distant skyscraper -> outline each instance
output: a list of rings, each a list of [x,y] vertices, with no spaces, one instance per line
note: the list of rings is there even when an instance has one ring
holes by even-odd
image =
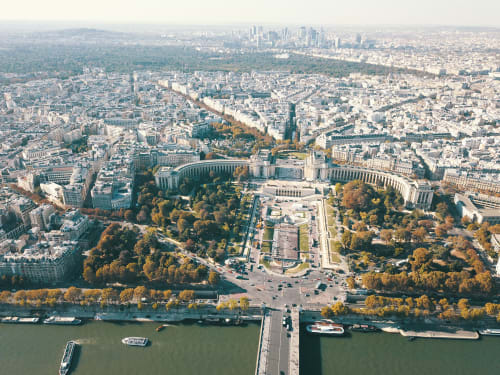
[[[299,37],[301,40],[305,40],[305,39],[307,35],[307,31],[306,27],[302,26],[301,28],[300,26],[299,33]]]

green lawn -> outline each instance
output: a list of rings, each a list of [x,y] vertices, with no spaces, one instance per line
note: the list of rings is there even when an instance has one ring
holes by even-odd
[[[266,222],[266,227],[265,227],[263,236],[263,240],[271,240],[273,239],[274,231],[274,227],[272,226],[268,226]]]
[[[308,252],[309,250],[309,239],[308,235],[309,229],[307,224],[301,224],[299,228],[299,248],[301,252]]]
[[[269,261],[262,259],[260,259],[260,264],[261,264],[268,269],[272,268],[271,267]]]
[[[271,251],[271,242],[265,242],[262,244],[261,251],[261,252],[266,253],[270,253]]]
[[[334,226],[329,226],[328,229],[330,233],[330,235],[333,239],[337,234],[336,230]]]
[[[334,240],[330,240],[330,258],[332,262],[336,263],[340,263],[340,260],[339,253],[334,251],[334,246],[333,246],[335,241]]]
[[[337,253],[333,252],[330,255],[331,261],[334,263],[340,263],[340,258]]]
[[[329,227],[334,226],[334,212],[333,208],[329,205],[327,203],[326,207],[327,219],[327,224]]]

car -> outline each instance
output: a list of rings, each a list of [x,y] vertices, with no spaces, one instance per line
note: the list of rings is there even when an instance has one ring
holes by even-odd
[[[296,307],[298,305],[294,303],[293,305],[292,303],[292,307]]]
[[[271,282],[272,282],[272,279],[269,279],[266,281]]]
[[[305,297],[309,297],[310,295],[311,294],[307,293],[306,292]]]

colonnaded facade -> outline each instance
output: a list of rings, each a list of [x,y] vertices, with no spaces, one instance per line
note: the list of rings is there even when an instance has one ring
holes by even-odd
[[[155,175],[156,186],[164,190],[176,190],[185,177],[195,178],[207,175],[212,171],[217,174],[232,174],[239,167],[247,167],[252,178],[259,179],[301,179],[312,182],[346,182],[354,180],[360,180],[366,183],[385,188],[389,186],[400,192],[407,207],[427,210],[431,207],[433,192],[431,185],[426,180],[413,180],[403,176],[385,171],[369,169],[346,165],[338,165],[330,162],[323,152],[311,151],[304,162],[275,160],[268,151],[264,151],[247,159],[223,159],[207,160],[189,163],[176,167],[161,167]]]

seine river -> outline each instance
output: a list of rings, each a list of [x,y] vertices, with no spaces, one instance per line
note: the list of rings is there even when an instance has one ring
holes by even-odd
[[[411,342],[399,334],[379,333],[353,333],[346,337],[323,337],[311,336],[304,333],[301,337],[300,359],[301,369],[301,375],[416,375],[496,375],[500,374],[500,337],[484,337],[479,340],[455,340],[417,339]]]
[[[154,330],[160,323],[129,323],[87,322],[81,326],[60,326],[0,324],[0,374],[18,375],[57,375],[66,342],[71,339],[75,340],[80,344],[71,373],[75,375],[136,375],[140,374],[211,375],[254,375],[256,362],[260,327],[257,323],[241,327],[220,327],[178,324],[169,326],[160,332]],[[121,339],[127,336],[141,336],[150,338],[152,344],[145,348],[125,346],[121,343]]]

